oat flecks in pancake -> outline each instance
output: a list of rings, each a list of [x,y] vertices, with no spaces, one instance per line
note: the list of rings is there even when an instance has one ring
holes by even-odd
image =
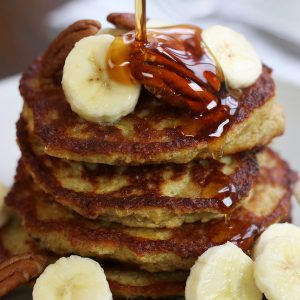
[[[22,160],[38,184],[57,201],[63,205],[72,209],[85,217],[93,219],[98,218],[104,220],[118,222],[128,226],[145,227],[177,227],[185,223],[192,223],[200,220],[205,221],[215,218],[223,218],[225,213],[229,215],[248,198],[253,182],[259,173],[255,153],[242,153],[216,160],[202,160],[179,165],[172,164],[137,166],[112,166],[71,161],[50,157],[44,153],[40,140],[34,134],[28,134],[24,120],[20,119],[17,125],[18,142],[22,153]]]
[[[265,66],[263,73],[254,85],[244,90],[240,102],[240,107],[236,114],[232,117],[231,126],[226,133],[219,138],[206,140],[183,134],[183,129],[191,126],[191,118],[181,111],[165,106],[150,95],[143,92],[134,112],[113,125],[102,125],[84,120],[74,113],[66,100],[60,84],[56,84],[50,80],[46,80],[41,77],[41,63],[38,59],[23,76],[20,86],[20,90],[26,104],[23,115],[34,131],[42,140],[47,154],[58,157],[82,161],[117,165],[122,164],[144,164],[172,162],[183,163],[190,161],[197,157],[202,158],[210,157],[213,152],[221,152],[225,155],[236,153],[269,143],[276,136],[282,134],[284,127],[284,122],[282,110],[275,102],[275,86],[269,69]]]
[[[212,246],[231,241],[235,243],[245,251],[250,249],[261,231],[272,223],[288,220],[290,216],[292,185],[295,179],[294,173],[290,170],[287,164],[279,158],[279,156],[270,150],[265,150],[260,157],[261,164],[260,175],[254,187],[253,195],[249,201],[235,212],[227,223],[223,220],[213,221],[202,223],[186,224],[176,229],[159,229],[133,228],[100,221],[92,221],[85,219],[54,202],[51,197],[43,192],[33,183],[31,178],[20,164],[15,185],[6,200],[8,206],[20,214],[24,221],[27,229],[33,237],[37,239],[43,247],[64,255],[70,253],[99,258],[109,258],[138,265],[142,268],[149,271],[170,271],[178,269],[186,270],[191,267],[199,255]]]

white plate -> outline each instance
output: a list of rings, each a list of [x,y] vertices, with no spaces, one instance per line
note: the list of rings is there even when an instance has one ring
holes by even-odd
[[[18,87],[18,75],[0,82],[0,93],[1,97],[0,104],[0,139],[1,143],[0,150],[0,181],[9,185],[12,184],[16,165],[20,154],[15,141],[15,123],[19,116],[22,106],[22,100],[19,94]],[[300,122],[299,116],[300,108],[300,87],[283,81],[277,80],[278,94],[278,101],[284,106],[286,114],[286,125],[287,129],[285,135],[277,139],[273,145],[273,148],[279,151],[286,160],[290,163],[294,170],[300,172],[300,134],[299,136]],[[4,299],[6,300],[27,300],[31,299],[29,292],[22,290]],[[293,219],[296,224],[300,226],[300,210],[298,206],[294,204],[293,213]]]

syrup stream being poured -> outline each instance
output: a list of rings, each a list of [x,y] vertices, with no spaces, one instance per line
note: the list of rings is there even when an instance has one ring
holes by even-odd
[[[135,0],[135,22],[136,26],[135,31],[136,29],[136,40],[141,41],[145,41],[147,40],[146,23],[146,0]]]

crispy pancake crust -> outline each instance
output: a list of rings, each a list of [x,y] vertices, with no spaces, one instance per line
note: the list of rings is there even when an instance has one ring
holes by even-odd
[[[217,154],[229,155],[269,143],[273,137],[282,134],[284,127],[283,111],[274,101],[275,87],[269,68],[264,67],[262,74],[254,85],[243,90],[239,102],[239,108],[226,127],[226,133],[217,138],[199,138],[192,135],[183,133],[191,128],[199,128],[199,124],[195,125],[194,120],[185,113],[174,108],[166,106],[144,91],[142,93],[134,113],[128,115],[113,125],[103,125],[86,121],[73,112],[66,100],[60,83],[55,83],[54,80],[44,79],[41,75],[41,59],[37,59],[23,75],[20,85],[20,90],[26,104],[23,115],[27,122],[31,124],[35,132],[42,140],[47,154],[57,157],[81,161],[116,165],[123,164],[145,164],[170,162],[185,163],[197,158],[207,158]],[[202,125],[206,125],[206,119]]]
[[[261,165],[260,175],[254,187],[254,193],[250,200],[235,212],[227,222],[221,220],[202,223],[186,224],[176,229],[158,229],[132,228],[105,222],[87,220],[61,206],[53,201],[52,197],[46,194],[33,183],[31,177],[26,174],[22,165],[19,167],[15,185],[6,199],[7,205],[20,214],[29,233],[45,248],[62,255],[73,253],[85,256],[95,257],[98,259],[109,258],[138,265],[142,268],[151,272],[162,271],[171,271],[179,269],[186,270],[190,268],[198,257],[210,247],[232,241],[245,251],[249,250],[257,237],[263,229],[273,223],[288,220],[290,217],[292,185],[296,177],[285,162],[270,150],[266,150],[259,158]]]
[[[128,226],[147,227],[177,227],[186,222],[206,221],[232,213],[248,196],[254,180],[259,174],[257,161],[254,153],[242,153],[218,160],[197,161],[182,165],[171,164],[134,167],[130,166],[124,167],[90,164],[60,159],[45,155],[39,139],[27,133],[26,124],[21,118],[17,125],[18,142],[22,153],[22,160],[38,184],[58,202],[72,209],[83,216],[91,219],[100,218],[104,220],[118,222]]]
[[[132,299],[140,297],[149,297],[154,299],[159,298],[184,295],[185,283],[189,272],[179,271],[170,273],[166,272],[155,273],[151,273],[144,271],[135,269],[127,266],[123,266],[114,262],[105,262],[102,266],[104,269],[109,285],[114,297],[123,297],[127,299]],[[47,254],[38,247],[30,238],[19,220],[15,218],[0,230],[0,264],[17,255],[28,254],[37,255],[41,253],[46,256]],[[26,273],[27,271],[28,264],[24,264],[16,270],[19,272]],[[49,253],[49,263],[59,258],[54,255]],[[7,293],[13,290],[8,286]],[[28,283],[32,278],[28,278]],[[1,286],[3,289],[3,282]]]

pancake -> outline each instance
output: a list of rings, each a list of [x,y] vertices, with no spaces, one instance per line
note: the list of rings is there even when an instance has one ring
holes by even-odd
[[[255,183],[252,197],[227,220],[215,220],[205,223],[185,224],[178,228],[167,229],[134,228],[106,222],[88,220],[56,203],[50,195],[46,194],[34,183],[21,164],[19,167],[14,186],[6,199],[7,205],[21,216],[25,227],[33,238],[44,248],[62,255],[73,253],[98,259],[109,258],[139,266],[140,268],[151,272],[181,270],[188,270],[194,263],[198,256],[211,247],[229,241],[233,242],[245,251],[249,250],[258,236],[264,228],[276,222],[287,221],[290,217],[292,185],[297,176],[291,171],[286,163],[270,150],[265,150],[259,157],[261,167],[260,174]]]
[[[38,184],[58,202],[87,218],[118,222],[128,226],[143,227],[179,227],[183,222],[192,223],[200,220],[204,222],[214,218],[219,218],[231,213],[244,202],[248,199],[254,180],[259,175],[257,162],[255,153],[242,153],[216,160],[200,160],[181,165],[172,164],[137,166],[111,166],[78,162],[60,159],[45,155],[41,141],[33,134],[29,135],[26,130],[26,124],[22,118],[17,125],[18,142],[22,153],[22,160]]]
[[[103,266],[108,281],[114,297],[123,297],[127,299],[131,299],[141,297],[158,298],[184,295],[185,282],[189,272],[179,271],[170,273],[166,272],[155,273],[151,273],[120,265],[113,262],[106,262]],[[36,264],[37,258],[43,257],[43,264],[41,269],[34,277],[28,276],[27,281],[19,282],[17,285],[3,284],[2,279],[0,285],[0,295],[2,296],[16,288],[20,285],[28,283],[34,278],[39,276],[47,265],[59,258],[53,254],[47,253],[43,253],[30,238],[18,219],[14,218],[0,231],[0,274],[3,269],[3,265],[16,257],[31,257]],[[15,266],[16,270],[23,273],[30,274],[31,264],[24,264]]]
[[[214,110],[196,119],[184,112],[164,104],[145,91],[142,92],[135,111],[114,124],[105,125],[86,121],[73,112],[65,98],[59,79],[46,79],[41,76],[42,68],[41,59],[37,59],[23,75],[20,85],[20,90],[26,104],[22,115],[37,135],[43,142],[45,152],[51,156],[68,159],[93,163],[101,163],[114,165],[127,164],[153,164],[170,162],[179,163],[186,163],[196,158],[204,159],[216,156],[229,155],[268,144],[274,137],[283,133],[284,127],[284,121],[282,109],[275,101],[275,85],[271,76],[271,69],[263,67],[263,72],[255,84],[248,88],[241,90],[237,108],[231,109],[235,112],[220,124],[215,122],[218,115]],[[222,105],[228,110],[231,104]]]

